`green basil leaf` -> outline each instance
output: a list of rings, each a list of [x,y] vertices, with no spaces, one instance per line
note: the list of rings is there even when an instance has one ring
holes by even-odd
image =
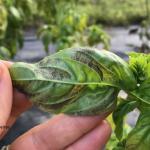
[[[137,102],[135,101],[126,100],[122,100],[117,107],[113,113],[113,118],[115,125],[116,125],[115,130],[116,137],[120,140],[122,139],[123,135],[123,124],[124,118],[127,114],[128,113],[132,111],[133,109],[137,107]]]
[[[47,57],[39,62],[35,64],[31,64],[18,62],[19,63],[14,63],[10,69],[10,73],[13,83],[15,87],[23,92],[28,95],[32,102],[36,105],[54,113],[58,113],[62,112],[72,114],[91,115],[109,112],[113,110],[116,104],[116,100],[118,93],[120,89],[125,89],[130,90],[136,88],[136,82],[134,76],[129,67],[127,63],[119,57],[114,54],[110,52],[104,51],[100,51],[96,49],[84,48],[74,48],[63,50],[53,55]]]
[[[73,102],[70,102],[68,105],[64,106],[60,112],[74,114],[79,115],[77,114],[88,115],[95,114],[93,115],[100,114],[105,114],[110,112],[113,111],[116,105],[116,100],[118,93],[119,92],[115,89],[108,86],[98,86],[94,89],[92,89],[90,88],[92,87],[86,88],[86,90],[82,92],[82,96],[81,94],[77,101]]]
[[[146,111],[148,112],[141,113],[141,114],[135,127],[128,136],[126,144],[126,149],[129,150],[149,150],[150,148],[150,120],[149,115],[150,117],[150,111]]]
[[[71,48],[73,49],[69,49],[63,50],[53,55],[52,57],[59,57],[66,58],[68,57],[87,64],[93,63],[96,65],[94,66],[99,66],[103,72],[107,70],[109,73],[111,77],[109,77],[113,80],[117,80],[115,82],[115,84],[119,86],[123,89],[127,90],[131,90],[136,88],[136,84],[137,84],[134,76],[128,64],[122,59],[113,53],[109,52],[105,50],[100,50],[89,48]]]

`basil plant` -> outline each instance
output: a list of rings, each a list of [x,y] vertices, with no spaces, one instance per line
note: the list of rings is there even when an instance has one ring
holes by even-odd
[[[129,64],[116,55],[108,51],[89,48],[72,48],[70,49],[66,49],[45,58],[38,63],[32,64],[20,62],[14,63],[10,69],[10,73],[14,87],[28,96],[31,101],[37,106],[49,112],[56,113],[65,113],[71,115],[104,115],[113,112],[113,118],[116,126],[115,133],[120,142],[114,148],[114,150],[150,150],[150,55],[134,53],[129,54]],[[123,138],[123,121],[127,113],[135,109],[136,107],[141,112],[135,128],[128,134],[126,138]],[[120,90],[124,90],[128,95],[126,99],[119,99],[118,94]]]

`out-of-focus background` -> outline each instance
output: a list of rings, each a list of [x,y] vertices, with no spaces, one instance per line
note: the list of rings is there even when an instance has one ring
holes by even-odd
[[[45,56],[56,52],[64,48],[72,47],[85,46],[96,47],[100,49],[104,48],[115,53],[123,58],[127,60],[128,58],[126,54],[127,52],[134,51],[148,53],[150,52],[150,31],[149,27],[150,23],[150,0],[68,0],[0,0],[0,58],[3,58],[7,60],[31,62],[35,62],[41,59]],[[19,136],[34,126],[41,123],[52,116],[49,114],[41,111],[34,107],[22,114],[3,140],[0,142],[0,146],[10,143]],[[128,115],[127,122],[133,127],[138,116],[138,112],[136,110]],[[122,91],[121,95],[125,95]]]

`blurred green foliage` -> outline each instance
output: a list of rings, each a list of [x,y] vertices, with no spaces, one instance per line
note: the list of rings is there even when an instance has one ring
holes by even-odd
[[[11,58],[11,55],[8,49],[2,46],[0,46],[0,59],[4,59],[7,60]]]
[[[106,24],[111,26],[114,25],[116,26],[133,24],[138,23],[138,24],[144,20],[146,16],[145,1],[146,0],[80,0],[80,4],[78,5],[78,9],[83,11],[84,12],[91,18],[91,22],[101,23],[106,25]],[[150,8],[150,2],[148,5],[149,5]]]
[[[139,47],[139,52],[145,53],[149,53],[150,51],[150,29],[149,28],[150,24],[150,20],[146,20],[144,21],[143,21],[141,25],[141,29],[139,33],[139,37],[141,41],[142,45],[141,43],[141,47]]]
[[[139,36],[142,43],[142,44],[139,50],[141,51],[139,52],[148,53],[150,52],[150,28],[149,30],[150,26],[150,2],[149,0],[145,0],[146,14],[146,18],[143,22],[142,20],[141,27],[141,31],[139,32]]]
[[[89,27],[89,31],[88,42],[90,46],[92,46],[96,44],[99,44],[100,41],[103,43],[105,48],[108,49],[109,49],[109,41],[110,37],[104,32],[104,29],[103,31],[101,27],[100,29],[100,27],[96,25],[93,25]]]
[[[32,12],[34,4],[32,7],[32,0],[23,0],[19,1],[15,0],[1,0],[0,6],[1,5],[7,15],[5,15],[5,19],[1,13],[0,15],[0,19],[2,23],[1,25],[0,23],[0,29],[5,23],[5,28],[3,28],[3,34],[0,34],[0,46],[3,47],[3,52],[5,49],[5,53],[10,53],[10,54],[4,57],[7,58],[7,56],[13,57],[16,53],[18,49],[20,49],[23,45],[23,28],[27,21],[28,23],[29,19],[33,16],[33,12]],[[1,55],[3,55],[2,53]],[[6,51],[7,49],[7,52]]]
[[[1,0],[1,4],[3,16],[1,12],[0,18],[1,22],[0,27],[1,31],[0,46],[4,47],[10,51],[10,57],[14,57],[16,53],[23,45],[24,29],[30,26],[38,28],[38,37],[42,39],[46,52],[50,51],[49,50],[49,44],[56,45],[56,50],[61,49],[68,47],[75,46],[85,46],[89,45],[93,45],[99,43],[103,43],[105,48],[109,48],[109,38],[105,32],[104,32],[100,26],[97,26],[97,30],[94,31],[89,28],[89,18],[86,14],[76,10],[79,0],[70,0],[69,2],[66,0],[42,0],[44,1],[38,0],[5,0],[3,1]],[[96,34],[96,36],[93,35]]]
[[[101,27],[97,25],[93,25],[89,26],[88,23],[89,19],[87,15],[85,13],[81,13],[78,11],[76,11],[76,5],[66,5],[65,3],[60,5],[62,7],[58,7],[58,10],[55,11],[57,12],[55,15],[55,22],[51,22],[42,26],[39,31],[38,33],[38,37],[40,37],[44,43],[45,49],[48,53],[49,48],[50,47],[48,47],[50,43],[56,45],[56,50],[58,50],[69,47],[76,46],[85,46],[89,45],[92,46],[99,43],[103,43],[105,48],[109,48],[109,36],[103,31]]]
[[[7,22],[7,12],[3,4],[3,2],[4,1],[0,0],[0,39],[3,38],[5,30],[6,30]]]
[[[54,44],[57,50],[62,49],[67,47],[78,46],[83,46],[88,45],[93,46],[97,44],[102,43],[106,49],[109,49],[109,36],[107,35],[99,24],[114,25],[127,25],[131,23],[138,23],[144,21],[146,16],[145,0],[137,0],[135,1],[127,0],[68,0],[70,1],[64,0],[0,0],[0,46],[8,49],[10,53],[9,56],[14,57],[16,53],[23,45],[23,38],[25,29],[28,29],[28,27],[32,27],[37,29],[37,35],[43,42],[46,52],[50,51],[49,50],[49,44]]]

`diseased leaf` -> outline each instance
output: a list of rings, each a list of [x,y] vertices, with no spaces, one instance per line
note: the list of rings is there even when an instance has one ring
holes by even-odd
[[[104,50],[100,50],[89,48],[71,48],[73,49],[69,49],[63,50],[49,57],[60,57],[64,59],[68,57],[80,62],[85,63],[88,65],[91,65],[91,63],[96,67],[100,68],[100,71],[101,69],[103,73],[108,72],[110,72],[109,73],[109,82],[115,82],[116,85],[120,86],[120,88],[128,90],[131,90],[136,88],[136,81],[131,70],[130,69],[127,63],[122,59],[113,53]],[[108,80],[106,77],[104,80],[105,82],[105,79]],[[108,75],[108,73],[107,73],[107,77]],[[110,81],[110,80],[114,80],[112,81]]]
[[[129,67],[127,63],[119,57],[112,53],[104,50],[100,51],[96,49],[86,48],[73,48],[63,50],[53,55],[47,57],[36,64],[18,63],[13,64],[10,70],[11,77],[13,81],[13,85],[18,89],[27,94],[33,103],[38,106],[43,108],[48,111],[56,113],[62,112],[77,115],[90,115],[101,114],[109,112],[113,110],[116,104],[116,100],[119,90],[122,89],[129,91],[136,88],[136,81],[132,72]]]
[[[105,115],[115,110],[113,114],[113,119],[116,126],[115,132],[117,139],[111,142],[115,143],[113,150],[149,150],[150,146],[150,118],[149,120],[150,112],[150,55],[140,54],[134,53],[130,54],[129,64],[113,53],[103,50],[100,51],[96,49],[86,48],[72,48],[70,49],[66,49],[45,58],[38,63],[32,64],[18,62],[13,64],[10,69],[10,74],[13,82],[13,86],[27,95],[33,104],[49,112],[58,113],[64,113],[74,115]],[[126,114],[136,108],[142,111],[136,126],[132,131],[127,133],[123,125],[124,118]],[[124,90],[128,95],[126,99],[121,101],[116,108],[118,94],[120,90]]]
[[[136,126],[135,127],[128,136],[126,144],[126,149],[129,150],[149,150],[150,148],[150,117],[149,119],[150,115],[150,111],[146,111],[148,112],[141,113],[140,117],[139,118]]]

